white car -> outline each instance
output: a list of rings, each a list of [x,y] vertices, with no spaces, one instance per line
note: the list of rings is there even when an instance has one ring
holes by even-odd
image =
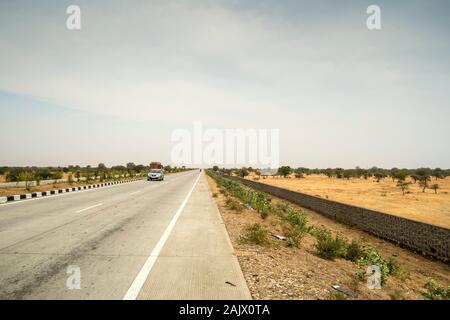
[[[164,173],[162,169],[151,169],[147,176],[147,181],[156,180],[163,181],[164,179]]]

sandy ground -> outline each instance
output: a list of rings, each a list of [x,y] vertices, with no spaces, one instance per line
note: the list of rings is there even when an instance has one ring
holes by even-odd
[[[434,261],[358,230],[344,225],[324,217],[312,211],[293,205],[303,211],[307,216],[311,225],[326,227],[334,232],[339,232],[349,241],[355,239],[371,245],[382,254],[384,259],[393,258],[401,268],[399,275],[390,277],[381,290],[369,290],[365,283],[358,280],[355,274],[358,268],[355,263],[341,259],[330,261],[319,258],[315,253],[314,245],[316,240],[309,234],[303,239],[300,248],[287,248],[283,242],[271,237],[271,244],[267,246],[262,246],[250,244],[241,244],[238,239],[248,225],[259,223],[264,226],[267,230],[278,234],[282,234],[279,218],[271,214],[265,221],[254,210],[245,210],[241,213],[230,210],[225,206],[226,196],[222,194],[214,181],[208,176],[209,183],[218,205],[251,292],[254,299],[337,299],[337,291],[331,288],[331,284],[338,284],[358,294],[356,299],[422,299],[426,283],[430,277],[441,285],[450,285],[450,266],[440,262]],[[272,197],[272,203],[284,202]]]
[[[427,189],[424,194],[418,184],[411,184],[407,194],[403,195],[401,190],[391,178],[385,178],[378,183],[371,178],[367,180],[361,179],[343,179],[329,178],[324,175],[310,175],[300,179],[292,177],[288,178],[274,178],[270,177],[257,180],[260,182],[324,198],[380,211],[432,224],[450,228],[450,178],[435,180],[434,178],[428,183],[431,185],[437,183],[440,187],[435,195],[434,190]],[[246,177],[252,179],[255,177]]]

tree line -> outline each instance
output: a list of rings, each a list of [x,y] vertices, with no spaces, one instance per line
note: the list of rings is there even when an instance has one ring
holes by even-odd
[[[437,183],[431,183],[432,180],[444,179],[450,175],[450,169],[432,168],[419,168],[415,169],[399,168],[384,169],[384,168],[373,167],[368,169],[357,167],[353,169],[335,168],[331,168],[321,169],[317,168],[313,169],[304,167],[292,168],[289,166],[282,166],[269,175],[277,177],[289,178],[292,174],[297,178],[303,178],[308,175],[315,174],[324,175],[330,178],[345,179],[350,179],[354,178],[361,179],[367,179],[372,178],[379,183],[382,179],[389,178],[393,180],[402,191],[404,195],[411,183],[405,180],[409,176],[414,184],[418,182],[424,193],[427,188],[433,189],[436,193],[439,186]],[[265,178],[265,175],[261,173],[261,170],[250,167],[234,168],[229,169],[225,168],[220,169],[218,166],[214,166],[212,170],[228,175],[236,175],[241,177],[245,177],[253,174],[256,176]]]
[[[89,181],[94,180],[98,180],[102,181],[116,178],[117,177],[128,177],[143,176],[147,174],[149,170],[149,166],[139,164],[137,165],[132,162],[130,162],[125,165],[118,165],[107,167],[104,163],[100,163],[96,166],[86,165],[88,166],[71,165],[64,167],[59,166],[57,167],[39,167],[35,166],[21,167],[12,167],[4,166],[0,167],[0,174],[5,176],[6,181],[10,182],[29,181],[37,181],[38,183],[43,180],[58,180],[66,176],[69,182],[81,180]],[[188,170],[186,167],[172,167],[169,165],[164,167],[165,173],[173,173]]]

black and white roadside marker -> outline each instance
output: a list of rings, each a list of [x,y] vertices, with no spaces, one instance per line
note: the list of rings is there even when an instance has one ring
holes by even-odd
[[[16,195],[4,196],[0,197],[0,204],[16,201],[38,198],[56,195],[71,192],[86,190],[105,187],[120,184],[142,180],[144,179],[127,179],[129,180],[124,180],[109,182],[101,183],[90,185],[79,186],[52,190],[46,191],[29,193],[20,195]]]

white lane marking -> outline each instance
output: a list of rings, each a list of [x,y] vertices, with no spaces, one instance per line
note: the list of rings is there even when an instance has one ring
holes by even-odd
[[[185,198],[173,217],[169,224],[166,228],[163,234],[149,256],[138,274],[131,285],[127,292],[123,298],[123,300],[135,300],[137,297],[149,274],[153,267],[160,253],[172,231],[179,217],[191,195],[201,175],[199,174],[192,187]]]
[[[104,204],[100,203],[95,205],[76,211],[76,213],[80,213],[96,207],[103,205]]]
[[[133,192],[128,195],[133,195],[141,192],[143,190],[139,190],[134,192]]]

